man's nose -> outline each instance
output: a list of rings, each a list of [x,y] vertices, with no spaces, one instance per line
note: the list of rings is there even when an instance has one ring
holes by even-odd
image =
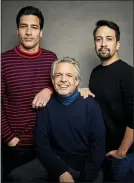
[[[101,43],[102,48],[103,47],[107,45],[107,43],[105,39],[103,39]]]
[[[66,82],[66,80],[67,80],[65,75],[62,75],[61,80],[62,82]]]
[[[32,33],[31,28],[27,28],[26,33],[27,35],[31,35]]]

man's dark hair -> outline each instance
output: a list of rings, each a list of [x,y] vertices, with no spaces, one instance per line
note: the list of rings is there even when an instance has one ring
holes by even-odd
[[[44,23],[44,18],[41,11],[37,8],[32,6],[27,6],[25,7],[24,7],[21,9],[20,10],[18,13],[17,18],[16,16],[16,20],[17,28],[19,28],[20,21],[20,17],[24,15],[33,15],[38,17],[40,21],[40,28],[42,31]]]
[[[95,41],[95,36],[96,32],[98,29],[99,28],[102,26],[107,26],[115,31],[116,35],[116,41],[119,41],[120,39],[120,33],[119,26],[115,23],[111,21],[105,20],[99,20],[98,22],[97,20],[96,27],[93,32],[94,39]]]

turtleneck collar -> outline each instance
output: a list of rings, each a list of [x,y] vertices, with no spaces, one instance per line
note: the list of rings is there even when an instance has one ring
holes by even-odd
[[[60,100],[64,105],[68,105],[72,103],[72,102],[76,100],[77,96],[79,95],[79,93],[78,89],[74,89],[76,90],[69,96],[56,95],[58,100]]]
[[[15,52],[20,56],[24,58],[29,58],[27,59],[31,58],[32,59],[37,58],[41,55],[41,51],[42,51],[40,47],[38,50],[38,51],[31,53],[24,52],[23,49],[22,51],[19,45],[15,47]]]

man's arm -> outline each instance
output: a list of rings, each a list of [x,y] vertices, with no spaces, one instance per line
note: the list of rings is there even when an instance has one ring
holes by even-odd
[[[53,93],[53,88],[47,87],[49,88],[45,88],[38,93],[37,93],[32,102],[32,107],[35,108],[41,107],[45,107],[48,102],[50,99]]]
[[[50,80],[46,82],[48,82],[48,86],[40,91],[40,92],[36,94],[32,102],[32,107],[35,108],[41,107],[45,107],[47,103],[50,99],[52,95],[54,90],[53,85],[51,79],[51,67],[50,69],[50,74],[48,80]],[[55,54],[53,54],[53,59],[52,63],[57,59],[57,55]]]
[[[37,111],[36,136],[35,135],[36,146],[37,156],[40,161],[42,164],[53,177],[60,177],[58,178],[62,180],[62,178],[66,177],[68,174],[66,176],[66,172],[68,172],[68,168],[60,159],[53,150],[50,145],[49,138],[49,121],[47,112],[47,108],[41,108]],[[69,179],[68,180],[69,182]]]
[[[126,154],[133,143],[134,141],[134,129],[132,129],[128,127],[127,126],[124,137],[118,150],[119,154],[123,155],[127,155]]]
[[[121,82],[122,99],[124,108],[124,113],[126,124],[126,128],[124,136],[120,145],[118,149],[116,150],[111,151],[106,154],[109,155],[113,156],[117,158],[121,158],[125,156],[126,156],[127,153],[129,149],[134,142],[134,89],[133,85],[134,81],[134,68],[130,68],[123,76],[124,76]]]
[[[95,101],[93,101],[93,105],[91,106],[90,107],[89,111],[91,118],[90,116],[89,123],[91,124],[90,127],[89,145],[89,156],[85,164],[85,168],[84,169],[82,173],[81,171],[80,180],[83,181],[92,181],[96,179],[101,168],[102,163],[105,157],[105,128],[103,119],[100,108],[97,102]]]
[[[38,93],[37,94],[34,98],[33,102],[32,103],[32,107],[35,108],[41,107],[45,107],[47,103],[50,99],[52,95],[54,90],[53,87],[49,87],[45,88]],[[83,96],[83,98],[87,98],[89,96],[95,97],[95,95],[88,89],[90,88],[78,88],[78,92],[79,91],[81,96]]]
[[[14,132],[12,131],[10,126],[7,120],[4,108],[5,105],[8,105],[7,93],[8,91],[7,92],[5,77],[6,79],[4,72],[5,74],[5,70],[3,65],[2,63],[1,71],[2,75],[1,73],[2,80],[1,78],[1,96],[2,100],[1,113],[1,135],[3,142],[9,146],[14,146],[18,143],[19,139],[16,137],[15,136]]]
[[[130,68],[130,71],[129,69],[125,75],[124,73],[124,77],[122,81],[123,97],[123,101],[125,116],[125,120],[127,125],[126,126],[126,130],[123,138],[119,148],[118,149],[119,154],[121,154],[126,155],[126,154],[134,141],[134,85],[133,87],[134,81],[134,68]]]
[[[109,156],[109,155],[114,157],[117,158],[121,158],[125,157],[129,149],[134,142],[134,130],[128,127],[126,127],[126,129],[124,137],[119,148],[117,149],[119,150],[114,150],[107,153],[107,156]]]

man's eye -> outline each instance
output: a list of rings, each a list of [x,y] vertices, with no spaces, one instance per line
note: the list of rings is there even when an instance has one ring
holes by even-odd
[[[96,42],[98,42],[102,39],[96,39]]]
[[[38,27],[31,27],[34,29],[38,29]]]
[[[26,27],[25,25],[23,25],[19,27],[23,28],[27,28]]]
[[[112,41],[112,38],[107,38],[108,41]]]
[[[54,76],[57,77],[61,76],[62,75],[58,74],[56,75]]]
[[[67,76],[69,77],[73,77],[73,76],[68,74]]]

